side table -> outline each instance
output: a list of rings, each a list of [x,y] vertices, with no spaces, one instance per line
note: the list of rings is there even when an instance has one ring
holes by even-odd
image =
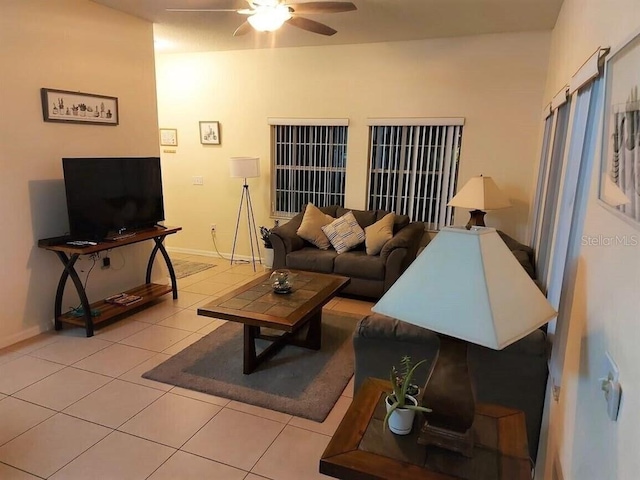
[[[404,436],[395,435],[383,427],[385,412],[384,399],[391,389],[391,384],[383,380],[368,378],[356,394],[351,405],[320,460],[320,473],[344,480],[450,480],[458,479],[473,480],[530,480],[531,473],[524,413],[518,410],[495,405],[477,404],[474,425],[474,452],[471,458],[433,446],[425,447],[417,443],[422,421],[422,415],[416,415],[416,420],[411,434]]]

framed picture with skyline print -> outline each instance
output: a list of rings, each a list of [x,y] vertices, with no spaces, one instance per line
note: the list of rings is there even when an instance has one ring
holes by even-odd
[[[199,121],[200,131],[200,140],[201,144],[206,145],[221,145],[220,130],[220,126],[218,121]]]
[[[640,31],[634,38],[611,53],[606,63],[605,72],[605,91],[599,199],[606,208],[640,230],[640,68]]]

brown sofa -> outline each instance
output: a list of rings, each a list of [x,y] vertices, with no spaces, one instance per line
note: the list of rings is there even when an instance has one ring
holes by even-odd
[[[396,215],[394,226],[394,236],[384,246],[379,255],[367,255],[363,244],[350,251],[339,254],[332,248],[321,250],[298,236],[296,232],[300,225],[305,209],[287,223],[272,230],[270,237],[274,253],[273,269],[286,268],[324,273],[331,273],[351,277],[351,283],[342,293],[378,299],[385,293],[415,258],[424,232],[424,224],[420,222],[410,222],[408,216]],[[335,218],[340,217],[349,211],[352,211],[359,224],[363,229],[379,220],[389,212],[379,210],[373,211],[351,210],[335,205],[319,208],[325,213]]]

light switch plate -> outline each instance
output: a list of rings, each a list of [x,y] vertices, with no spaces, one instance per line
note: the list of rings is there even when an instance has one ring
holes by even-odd
[[[611,356],[609,352],[605,352],[605,362],[603,374],[603,377],[608,378],[615,382],[619,382],[619,370],[615,362]]]
[[[606,351],[605,358],[605,365],[604,374],[600,380],[602,389],[606,400],[607,414],[612,421],[616,421],[618,417],[622,393],[621,386],[619,382],[619,370],[615,362],[609,353]]]

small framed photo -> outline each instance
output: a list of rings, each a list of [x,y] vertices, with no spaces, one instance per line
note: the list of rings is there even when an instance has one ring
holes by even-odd
[[[201,144],[206,145],[221,145],[219,121],[199,121],[200,129],[200,140]]]
[[[55,122],[115,126],[119,125],[118,99],[114,97],[78,92],[41,88],[41,97],[44,122]]]
[[[158,131],[160,131],[160,146],[177,146],[178,144],[177,129],[172,129],[162,128]]]

